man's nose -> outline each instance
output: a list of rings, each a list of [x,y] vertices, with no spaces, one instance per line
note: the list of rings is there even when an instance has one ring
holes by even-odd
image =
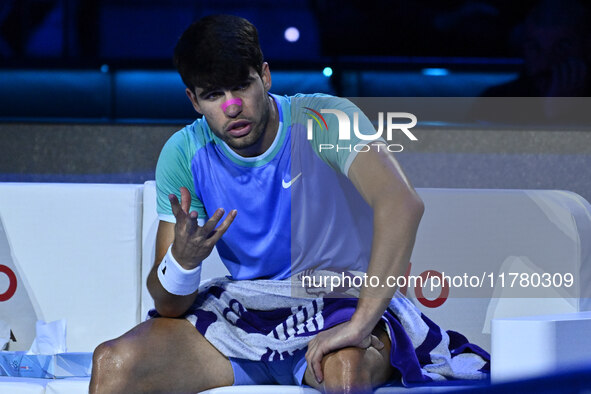
[[[234,117],[238,115],[242,110],[242,104],[243,104],[241,99],[236,97],[232,97],[227,100],[221,104],[221,108],[224,113],[228,116],[230,117]]]

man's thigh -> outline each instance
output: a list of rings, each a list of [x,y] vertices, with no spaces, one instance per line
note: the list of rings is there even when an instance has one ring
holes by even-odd
[[[191,323],[184,319],[156,318],[142,323],[120,337],[99,346],[95,352],[95,362],[96,366],[93,370],[93,381],[91,385],[109,387],[108,375],[119,372],[124,381],[116,382],[120,387],[125,387],[126,392],[194,392],[214,387],[232,385],[234,378],[230,361],[206,340]]]

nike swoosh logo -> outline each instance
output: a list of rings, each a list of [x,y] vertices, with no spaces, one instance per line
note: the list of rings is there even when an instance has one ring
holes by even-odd
[[[286,189],[290,188],[293,183],[303,174],[301,172],[293,178],[288,182],[287,182],[284,180],[282,180],[282,186],[285,190]]]

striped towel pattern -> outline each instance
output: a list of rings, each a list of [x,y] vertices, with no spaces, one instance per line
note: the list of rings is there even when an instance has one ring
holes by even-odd
[[[357,289],[348,289],[337,296],[308,298],[293,296],[293,288],[301,285],[291,280],[252,280],[234,281],[224,277],[210,280],[202,284],[196,300],[186,317],[199,331],[210,342],[223,354],[228,357],[267,361],[282,360],[298,350],[305,348],[314,335],[337,324],[350,320],[357,304],[357,299],[351,296]],[[488,379],[490,367],[490,357],[486,351],[471,343],[459,333],[443,330],[420,312],[412,302],[397,292],[382,318],[384,322],[393,345],[391,349],[391,364],[400,371],[403,384],[408,385],[458,379]],[[151,310],[148,316],[156,317],[158,312]]]

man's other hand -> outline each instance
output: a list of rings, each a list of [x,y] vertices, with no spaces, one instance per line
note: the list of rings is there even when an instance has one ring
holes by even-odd
[[[348,321],[321,332],[312,339],[308,344],[308,349],[305,356],[309,367],[311,368],[318,383],[321,383],[324,379],[322,367],[322,361],[325,355],[343,348],[350,347],[357,347],[365,349],[372,346],[379,350],[383,349],[384,345],[374,334],[364,334],[361,330],[354,326],[352,322]]]

